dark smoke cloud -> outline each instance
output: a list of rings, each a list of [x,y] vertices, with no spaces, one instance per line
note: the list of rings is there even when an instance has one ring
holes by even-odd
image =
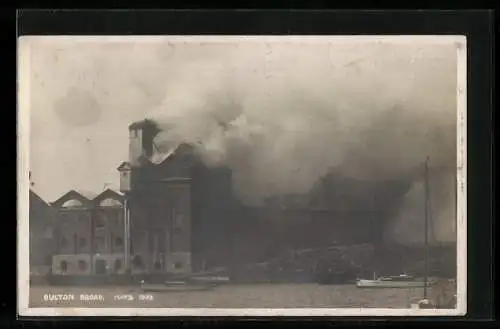
[[[431,168],[448,168],[454,175],[456,147],[456,49],[451,45],[421,44],[403,44],[376,42],[371,44],[319,45],[282,44],[270,45],[255,43],[227,46],[223,60],[194,61],[180,69],[175,82],[170,83],[164,100],[153,116],[163,130],[155,139],[161,151],[167,151],[181,142],[194,145],[206,163],[213,166],[227,165],[233,170],[234,190],[245,203],[257,203],[270,196],[308,192],[320,178],[332,171],[340,175],[367,181],[410,180],[410,189],[396,212],[397,219],[392,229],[402,240],[417,239],[415,223],[421,221],[421,175],[417,173],[427,155],[431,160]],[[450,175],[437,173],[433,177],[433,199],[436,240],[454,240],[453,216],[454,203]]]

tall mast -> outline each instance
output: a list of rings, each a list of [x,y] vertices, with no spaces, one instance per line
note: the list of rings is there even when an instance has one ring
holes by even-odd
[[[424,167],[424,176],[425,192],[424,190],[425,195],[425,199],[424,210],[425,208],[424,219],[424,299],[427,299],[427,293],[428,271],[428,214],[429,210],[428,207],[429,199],[428,201],[429,192],[428,169],[428,165],[429,157],[427,156]]]

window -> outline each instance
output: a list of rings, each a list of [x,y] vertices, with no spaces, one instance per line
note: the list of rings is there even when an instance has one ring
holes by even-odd
[[[144,268],[144,264],[141,256],[137,255],[133,258],[133,264],[134,268],[138,268],[140,269]]]
[[[114,268],[115,272],[116,272],[122,269],[122,263],[121,259],[116,259],[114,263]]]
[[[74,234],[73,237],[73,244],[74,252],[77,253],[79,252],[78,247],[78,239],[77,234]]]
[[[175,262],[174,264],[174,268],[177,269],[182,269],[182,262]]]
[[[61,226],[69,226],[71,217],[69,213],[65,212],[61,212],[60,215],[61,220],[60,222]]]
[[[87,246],[87,243],[86,238],[82,237],[80,237],[79,240],[79,244],[80,248],[83,248]]]
[[[95,224],[95,228],[98,229],[103,228],[105,225],[104,221],[102,217],[103,215],[99,216],[96,216],[94,226]]]
[[[68,266],[67,261],[64,260],[60,262],[60,269],[62,273],[66,273],[67,271]]]
[[[78,266],[79,270],[83,271],[87,270],[88,266],[87,262],[84,260],[79,260],[78,262]]]
[[[115,199],[109,198],[105,198],[100,204],[101,207],[118,207],[122,206],[121,202]]]
[[[123,239],[121,237],[117,237],[115,240],[115,245],[118,247],[122,247],[123,245]]]
[[[95,252],[101,253],[105,251],[105,239],[102,237],[96,237],[94,241],[94,246]]]
[[[61,247],[66,247],[68,244],[68,242],[66,237],[63,237],[60,239],[60,243]]]
[[[83,207],[83,203],[81,201],[74,199],[73,199],[65,202],[62,206],[64,208],[74,208]]]
[[[155,261],[154,266],[155,270],[159,270],[162,269],[162,263],[159,261]]]
[[[115,217],[115,225],[118,226],[124,225],[123,224],[123,214],[120,210],[119,213],[118,211]]]

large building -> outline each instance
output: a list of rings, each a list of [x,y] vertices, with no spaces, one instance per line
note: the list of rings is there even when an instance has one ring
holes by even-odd
[[[108,189],[99,194],[71,190],[52,203],[52,207],[58,212],[58,219],[54,228],[55,246],[52,261],[52,274],[57,275],[102,275],[123,273],[125,269],[124,265],[125,249],[124,216],[123,197],[121,193]]]
[[[121,187],[122,192],[126,193],[130,227],[130,262],[132,273],[166,273],[187,273],[198,270],[205,265],[207,252],[212,248],[222,251],[227,249],[227,238],[230,233],[225,231],[226,224],[234,219],[234,202],[231,190],[231,179],[230,170],[223,168],[209,169],[202,164],[188,145],[179,145],[165,154],[155,154],[153,140],[159,130],[153,122],[146,120],[129,125],[130,137],[130,146],[129,161],[119,166]]]
[[[129,125],[129,160],[119,165],[121,190],[126,196],[130,228],[130,261],[132,272],[174,272],[178,273],[196,271],[216,266],[228,266],[262,260],[273,256],[282,249],[307,248],[313,246],[324,247],[334,243],[345,245],[372,242],[378,227],[375,222],[385,215],[383,208],[377,209],[375,204],[382,205],[379,193],[363,195],[351,189],[366,190],[366,185],[337,182],[330,177],[320,182],[315,190],[308,195],[288,196],[271,200],[265,205],[257,207],[245,206],[236,199],[232,190],[231,170],[227,168],[209,168],[203,164],[189,145],[181,144],[166,152],[155,152],[154,138],[159,130],[154,122],[145,120]],[[361,198],[370,199],[371,208],[362,210],[356,208]]]
[[[282,255],[307,250],[325,250],[333,245],[341,246],[346,250],[358,250],[354,245],[371,245],[380,251],[381,258],[368,257],[370,264],[364,262],[361,266],[373,269],[384,267],[399,270],[404,262],[394,255],[394,264],[386,264],[384,258],[391,250],[384,250],[383,234],[386,222],[409,188],[408,182],[370,182],[329,175],[320,180],[309,193],[300,195],[286,195],[268,199],[260,206],[245,205],[236,198],[232,189],[232,171],[224,167],[207,167],[197,155],[193,147],[185,144],[176,145],[166,152],[158,152],[154,143],[155,137],[160,131],[153,121],[145,120],[129,125],[129,159],[118,167],[120,178],[120,192],[108,189],[96,194],[74,190],[66,193],[49,206],[30,194],[30,207],[43,210],[31,211],[30,215],[52,212],[54,220],[30,220],[31,230],[38,238],[30,240],[32,264],[52,266],[52,274],[70,276],[99,276],[128,274],[139,275],[148,274],[189,273],[224,267],[240,271],[250,264],[264,262]],[[44,254],[36,253],[37,249],[44,249]]]

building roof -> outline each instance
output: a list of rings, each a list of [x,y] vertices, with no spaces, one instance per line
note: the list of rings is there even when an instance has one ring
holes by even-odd
[[[145,119],[143,120],[131,123],[128,128],[130,129],[128,130],[137,129],[141,129],[145,127],[153,127],[158,129],[157,125],[153,120],[147,119]]]
[[[117,168],[118,171],[130,170],[131,169],[131,165],[130,162],[126,161],[124,162],[122,162]]]
[[[113,199],[117,199],[121,203],[123,200],[124,195],[122,192],[109,188],[99,193],[95,192],[78,190],[74,189],[69,191],[63,195],[55,201],[51,203],[52,206],[61,207],[78,207],[92,205],[96,202],[101,202],[106,199],[110,198]]]
[[[46,205],[46,206],[50,207],[50,204],[44,200],[31,188],[30,187],[29,194],[29,200],[32,201],[36,202],[42,205]]]
[[[95,199],[100,193],[95,192],[86,190],[74,189],[75,192],[81,195],[86,198],[86,199],[91,200]]]
[[[179,149],[180,145],[178,145],[165,152],[158,152],[153,154],[148,160],[154,164],[159,164],[163,163],[166,159],[170,157],[174,154],[175,154],[178,149]]]
[[[29,209],[30,219],[43,220],[45,221],[54,219],[56,215],[55,209],[47,202],[40,197],[37,193],[30,189],[29,194]]]
[[[113,195],[113,194],[118,197],[121,197],[125,195],[121,192],[117,190],[109,188],[106,188],[106,189],[97,195],[96,196],[94,199],[97,199],[103,196],[108,195]]]

